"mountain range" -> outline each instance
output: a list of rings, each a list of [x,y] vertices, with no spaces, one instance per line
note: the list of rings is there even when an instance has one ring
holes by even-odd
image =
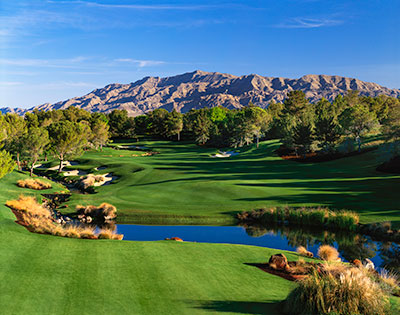
[[[27,109],[0,108],[1,113],[16,113],[22,115],[34,109],[43,110],[65,109],[72,105],[92,112],[101,112],[108,113],[115,109],[126,109],[131,117],[143,114],[158,108],[163,108],[169,111],[173,109],[182,112],[205,107],[223,106],[231,109],[247,106],[250,102],[265,109],[271,100],[282,102],[291,90],[302,90],[311,102],[317,101],[323,97],[331,101],[339,94],[344,94],[349,90],[358,90],[361,95],[370,96],[385,95],[395,97],[400,97],[400,90],[387,88],[374,83],[361,81],[357,79],[338,76],[322,75],[306,75],[296,79],[277,77],[266,77],[254,74],[239,76],[215,72],[206,72],[197,70],[196,71],[169,77],[146,77],[130,84],[110,84],[102,88],[94,90],[88,94],[52,104],[47,103]]]

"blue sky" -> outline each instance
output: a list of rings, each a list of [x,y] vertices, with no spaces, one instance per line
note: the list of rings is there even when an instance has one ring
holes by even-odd
[[[323,74],[349,76],[376,83],[392,88],[400,88],[400,1],[369,1],[268,0],[260,1],[135,1],[131,0],[47,1],[0,0],[0,107],[29,107],[47,102],[51,103],[84,94],[111,83],[126,83],[133,82],[145,76],[167,76],[195,70],[216,71],[240,75],[254,73],[266,76],[278,76],[296,78],[306,74]]]

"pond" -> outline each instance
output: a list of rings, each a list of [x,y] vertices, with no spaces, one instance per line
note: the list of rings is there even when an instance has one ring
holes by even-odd
[[[260,246],[284,250],[295,251],[298,246],[304,246],[316,256],[318,247],[323,244],[328,244],[333,246],[338,249],[341,257],[344,261],[350,261],[356,259],[364,260],[366,258],[372,259],[376,267],[389,269],[400,272],[400,246],[392,242],[382,242],[374,241],[368,236],[346,232],[334,232],[321,230],[300,228],[285,226],[197,226],[168,226],[152,225],[118,224],[116,227],[118,233],[124,234],[124,240],[143,241],[150,241],[163,240],[166,238],[179,237],[185,241],[196,242],[237,244]]]

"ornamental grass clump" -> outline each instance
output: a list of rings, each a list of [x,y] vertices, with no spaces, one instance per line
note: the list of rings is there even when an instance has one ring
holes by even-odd
[[[290,293],[284,303],[284,310],[286,314],[306,315],[317,314],[352,314],[365,315],[390,314],[390,306],[388,294],[362,269],[353,266],[336,273],[330,272],[318,272],[315,268],[311,274],[298,282],[298,286]]]
[[[123,238],[123,234],[116,234],[113,230],[109,229],[102,229],[98,235],[98,238],[101,239],[107,239],[122,240]]]
[[[307,257],[313,257],[313,253],[309,252],[304,246],[299,246],[298,248],[297,246],[296,252],[300,255]]]
[[[32,232],[72,238],[81,238],[88,239],[105,238],[119,240],[123,238],[123,234],[117,234],[110,230],[102,230],[99,235],[99,237],[96,236],[94,227],[86,226],[82,225],[66,224],[63,225],[57,222],[52,218],[50,210],[49,210],[42,205],[38,203],[34,197],[21,195],[18,200],[7,201],[6,205],[12,209],[16,215],[20,223],[28,228]],[[101,209],[102,212],[111,218],[117,210],[111,205],[104,203],[95,209]]]
[[[94,218],[101,221],[107,221],[114,220],[117,216],[117,211],[116,207],[110,204],[106,203],[101,203],[98,207],[91,205],[86,206],[78,205],[76,208],[77,213],[80,214]]]
[[[356,213],[349,211],[343,211],[333,212],[331,211],[328,218],[328,222],[327,222],[330,227],[335,228],[347,230],[351,230],[351,231],[356,229],[359,222],[359,217]]]
[[[49,183],[47,183],[39,179],[35,179],[27,178],[29,179],[22,180],[18,180],[17,185],[19,187],[24,188],[28,188],[36,190],[41,190],[48,189],[52,188],[52,185]]]
[[[104,176],[102,175],[98,175],[90,174],[85,177],[85,178],[81,180],[81,188],[85,190],[95,185],[95,183],[101,182],[104,181]]]
[[[318,252],[318,256],[322,259],[329,262],[335,262],[340,261],[339,255],[338,251],[334,247],[327,245],[323,245],[319,247]]]

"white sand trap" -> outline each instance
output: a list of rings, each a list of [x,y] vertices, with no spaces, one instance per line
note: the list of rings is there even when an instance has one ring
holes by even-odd
[[[65,176],[78,176],[87,175],[87,172],[80,170],[70,170],[72,171],[67,171],[62,174]]]
[[[42,168],[43,166],[43,164],[38,164],[34,166],[34,170],[36,168]]]
[[[146,150],[150,148],[144,146],[128,145],[129,146],[119,145],[121,146],[117,146],[117,148],[122,149],[131,149]]]
[[[113,176],[112,173],[107,173],[100,176],[103,176],[103,180],[94,183],[94,186],[101,186],[110,184],[112,181],[117,179],[118,178],[117,176]],[[93,175],[92,173],[91,175]]]
[[[94,168],[95,171],[98,171],[107,169],[107,166],[102,166]]]
[[[216,158],[229,158],[229,157],[238,155],[240,153],[233,151],[228,151],[224,152],[222,151],[218,151],[220,152],[216,154],[211,156],[211,157]]]
[[[63,161],[62,166],[64,167],[68,166],[72,166],[79,165],[79,163],[77,162]],[[50,170],[57,170],[59,169],[59,165],[55,166],[47,169]]]

